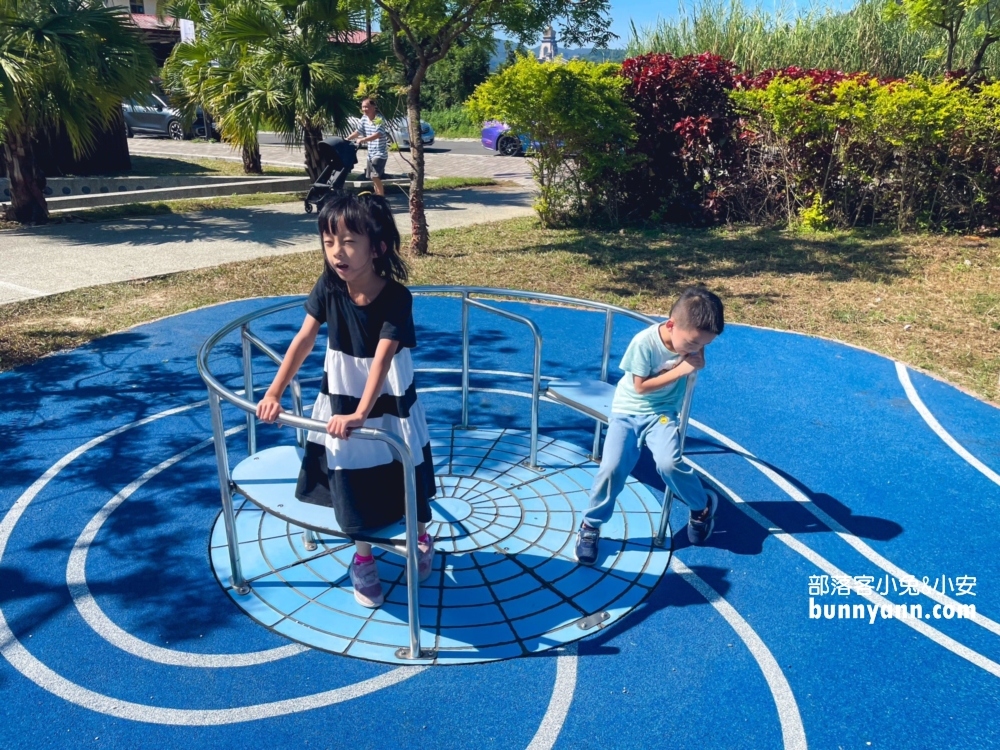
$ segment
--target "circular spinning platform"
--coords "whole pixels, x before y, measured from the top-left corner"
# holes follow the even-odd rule
[[[515,430],[431,428],[438,492],[429,531],[436,538],[435,570],[420,590],[421,647],[433,650],[435,664],[457,664],[497,660],[548,650],[581,638],[624,617],[647,597],[667,568],[669,551],[652,545],[661,504],[643,484],[631,478],[619,499],[620,512],[603,528],[599,562],[594,567],[580,566],[574,559],[575,532],[581,520],[596,467],[583,448],[558,440],[541,439],[538,454],[541,472],[523,465],[529,449],[529,435]],[[408,645],[405,564],[401,556],[375,550],[387,602],[374,611],[356,604],[347,573],[354,545],[348,540],[320,534],[316,551],[306,551],[300,529],[245,502],[236,514],[243,570],[252,590],[241,596],[228,585],[230,574],[224,525],[220,515],[213,530],[211,556],[215,573],[235,603],[260,624],[306,645],[340,654],[389,663],[413,663],[397,657],[396,650]]]

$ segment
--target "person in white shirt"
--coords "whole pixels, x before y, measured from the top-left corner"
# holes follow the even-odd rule
[[[362,100],[361,108],[363,115],[359,127],[346,138],[350,140],[357,139],[358,144],[367,143],[368,160],[366,170],[366,177],[372,180],[376,194],[384,196],[385,192],[382,180],[385,176],[385,168],[388,156],[388,141],[386,124],[373,98],[367,97]]]

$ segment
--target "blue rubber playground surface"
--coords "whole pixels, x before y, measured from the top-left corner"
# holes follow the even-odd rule
[[[541,403],[540,455],[561,469],[536,482],[517,468],[528,424],[530,380],[531,348],[523,327],[475,309],[472,318],[470,422],[480,429],[460,435],[460,302],[454,298],[416,298],[418,386],[432,426],[442,498],[433,527],[442,541],[434,577],[422,590],[422,621],[445,653],[469,648],[460,631],[474,627],[491,660],[444,658],[422,666],[388,663],[370,645],[393,627],[406,593],[391,594],[381,619],[350,611],[348,584],[342,582],[343,543],[321,538],[318,553],[297,549],[299,535],[248,506],[239,508],[263,564],[245,574],[263,592],[277,571],[310,570],[315,592],[299,601],[286,592],[248,608],[228,588],[219,527],[220,498],[209,413],[194,357],[206,338],[231,320],[281,300],[246,300],[153,322],[0,376],[0,747],[535,748],[863,748],[1000,747],[996,718],[1000,709],[1000,410],[875,353],[816,338],[731,324],[709,349],[694,399],[685,457],[722,496],[715,533],[704,548],[687,545],[683,504],[673,504],[674,554],[650,544],[663,487],[647,454],[636,469],[632,493],[593,573],[580,574],[571,559],[572,532],[584,507],[594,422],[552,402]],[[544,337],[542,374],[562,378],[598,378],[604,314],[535,304],[491,302],[536,321]],[[264,320],[253,330],[282,352],[302,320],[294,309]],[[211,370],[232,389],[242,388],[238,340],[217,347]],[[231,465],[248,455],[243,414],[226,406]],[[642,324],[619,317],[613,335],[612,364]],[[260,427],[259,446],[293,445],[293,430]],[[317,355],[301,371],[310,403],[322,364]],[[379,561],[387,587],[401,580],[400,562]],[[592,610],[611,614],[585,631],[575,623]],[[274,369],[255,358],[257,388],[268,384]]]

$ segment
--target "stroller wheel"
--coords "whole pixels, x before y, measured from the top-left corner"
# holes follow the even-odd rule
[[[313,211],[313,205],[309,201],[305,201],[304,204],[305,212],[308,213],[312,213]]]

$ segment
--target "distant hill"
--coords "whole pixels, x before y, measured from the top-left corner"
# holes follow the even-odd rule
[[[560,48],[560,54],[566,59],[580,58],[597,62],[620,62],[626,58],[626,53],[624,49],[603,49],[592,48],[564,49]],[[503,40],[497,40],[495,52],[490,61],[490,70],[494,71],[506,58],[507,54]],[[540,47],[539,45],[529,49],[537,58]]]

